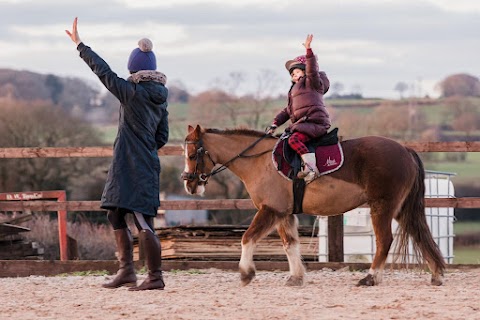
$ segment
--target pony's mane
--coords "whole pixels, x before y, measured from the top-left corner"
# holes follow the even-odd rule
[[[205,128],[205,133],[221,134],[228,135],[241,135],[257,137],[262,137],[266,134],[264,133],[266,132],[249,129],[241,128],[226,129],[222,130],[214,128]]]

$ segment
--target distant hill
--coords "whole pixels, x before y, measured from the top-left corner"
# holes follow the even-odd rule
[[[111,94],[101,95],[99,90],[91,87],[82,80],[77,78],[61,77],[51,74],[41,74],[28,71],[20,71],[9,69],[0,69],[0,97],[23,101],[43,101],[46,103],[60,106],[73,115],[97,123],[109,123],[116,120],[119,115],[114,111],[118,109],[118,102]]]
[[[46,103],[60,106],[71,114],[96,124],[115,124],[118,120],[118,111],[119,101],[110,93],[101,94],[99,88],[94,88],[79,78],[61,77],[51,74],[41,74],[28,71],[23,71],[0,68],[0,98],[10,98],[14,100],[25,101],[43,101]],[[188,103],[190,95],[181,83],[172,82],[168,87],[169,91],[169,103]]]

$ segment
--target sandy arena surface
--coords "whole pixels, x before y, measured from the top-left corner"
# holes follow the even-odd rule
[[[165,272],[166,289],[162,291],[129,292],[126,288],[111,290],[101,288],[101,284],[111,276],[89,276],[0,278],[0,319],[103,319],[312,319],[436,319],[480,319],[480,269],[462,270],[450,270],[446,273],[444,286],[436,287],[429,285],[430,274],[425,273],[387,270],[382,284],[375,287],[355,287],[356,282],[364,276],[364,272],[334,271],[308,271],[305,286],[297,288],[283,286],[288,275],[284,272],[258,272],[257,276],[249,286],[239,287],[239,273],[210,269],[172,272]]]

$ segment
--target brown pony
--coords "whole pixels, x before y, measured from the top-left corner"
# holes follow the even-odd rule
[[[405,254],[408,250],[408,240],[410,236],[413,240],[413,247],[417,257],[425,259],[432,274],[431,281],[432,285],[442,285],[445,263],[427,225],[424,210],[424,170],[422,162],[416,152],[390,139],[374,136],[342,141],[345,162],[338,171],[320,177],[306,186],[303,207],[304,214],[327,216],[341,214],[366,203],[370,206],[372,222],[376,238],[376,252],[367,276],[359,281],[358,285],[372,286],[380,283],[387,256],[393,241],[391,226],[393,218],[399,223],[400,231],[397,252]],[[290,274],[286,284],[294,286],[303,285],[305,270],[299,249],[298,222],[296,216],[292,214],[293,204],[292,182],[278,174],[273,164],[271,152],[278,139],[257,131],[241,129],[227,130],[207,129],[196,126],[188,126],[188,133],[185,139],[185,171],[182,175],[187,193],[203,195],[209,177],[227,168],[242,180],[255,206],[258,210],[252,222],[242,238],[242,251],[239,266],[242,285],[250,284],[255,275],[255,266],[253,260],[253,254],[257,243],[276,228],[282,240],[289,264]]]

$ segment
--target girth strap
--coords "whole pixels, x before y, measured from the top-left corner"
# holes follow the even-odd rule
[[[300,179],[295,177],[293,180],[293,200],[294,198],[293,212],[291,213],[296,214],[303,213],[303,201],[306,183],[304,179]]]

